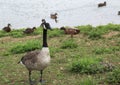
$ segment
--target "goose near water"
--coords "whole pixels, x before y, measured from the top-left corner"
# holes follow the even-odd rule
[[[47,28],[48,30],[50,26],[49,23],[46,23],[45,19],[42,19],[42,24],[41,25],[43,28],[43,42],[42,49],[41,50],[29,52],[20,59],[22,60],[17,63],[22,63],[27,68],[29,72],[29,79],[30,85],[33,85],[34,84],[31,78],[31,72],[34,70],[40,71],[41,77],[40,75],[40,80],[41,84],[43,81],[42,77],[43,71],[50,63],[50,54],[47,42]]]
[[[54,19],[56,23],[58,22],[57,17],[58,14],[56,13],[54,14],[52,14],[50,15],[51,19]]]
[[[73,37],[73,35],[80,33],[80,30],[79,29],[68,27],[70,28],[61,27],[60,30],[64,30],[65,35],[66,34],[70,34],[71,36],[72,39]]]
[[[6,32],[10,32],[11,30],[10,26],[12,25],[10,24],[7,25],[7,26],[2,29]]]
[[[118,11],[118,15],[120,15],[120,11]]]
[[[100,7],[106,6],[106,1],[103,2],[105,3],[100,3],[99,2],[98,7]]]
[[[33,33],[36,28],[37,27],[32,27],[34,28],[29,28],[25,29],[26,30],[22,32],[25,34],[29,34]]]

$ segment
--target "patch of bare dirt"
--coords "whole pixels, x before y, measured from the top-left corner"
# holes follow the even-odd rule
[[[113,36],[118,35],[120,32],[116,31],[112,31],[104,35],[103,36],[103,37],[108,38],[112,37]]]
[[[21,38],[16,38],[8,37],[4,37],[0,38],[0,42],[2,43],[7,42],[20,42],[33,39],[41,38],[41,36],[39,35],[35,36],[28,36]]]

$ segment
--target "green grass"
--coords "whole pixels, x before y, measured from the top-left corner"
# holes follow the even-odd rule
[[[101,39],[103,34],[108,33],[110,31],[120,31],[120,25],[116,24],[110,24],[112,23],[106,25],[102,25],[94,27],[90,25],[84,26],[79,26],[76,28],[78,28],[82,31],[80,32],[86,35],[89,35],[87,36],[91,39]]]
[[[76,83],[76,85],[97,85],[97,81],[96,81],[91,77],[89,76],[88,78],[84,78],[79,82]]]
[[[58,29],[52,29],[54,30],[50,30],[50,33],[49,31],[48,35],[50,38],[55,37],[59,37],[63,35],[63,31],[62,31]]]
[[[108,54],[118,51],[120,51],[120,45],[116,46],[113,46],[108,48],[106,47],[95,48],[93,51],[95,54],[106,54],[104,53]]]
[[[75,59],[72,63],[71,68],[70,66],[70,71],[77,73],[81,73],[81,74],[85,73],[88,74],[92,74],[103,73],[109,71],[113,71],[111,70],[115,67],[109,65],[109,63],[102,63],[104,62],[100,59],[95,57],[94,58],[92,57],[88,57],[86,58],[85,56],[84,58],[78,59],[75,61]]]
[[[107,82],[112,85],[119,85],[120,83],[120,68],[115,69],[114,71],[107,74],[106,81]]]
[[[74,40],[75,39],[67,39],[64,41],[63,42],[61,46],[62,49],[70,49],[77,48],[78,45],[77,44]]]
[[[8,36],[10,34],[8,33],[7,33],[2,30],[0,30],[0,37]]]
[[[28,41],[24,43],[20,42],[22,43],[17,43],[17,45],[13,46],[10,50],[11,53],[15,54],[27,52],[32,51],[36,49],[38,49],[42,48],[41,43],[40,45],[40,40],[31,40],[29,41]]]
[[[22,30],[11,30],[13,31],[9,33],[9,36],[11,36],[15,38],[25,37],[24,36],[23,31],[25,29],[20,29]]]
[[[25,28],[19,29],[14,29],[10,32],[7,32],[9,33],[2,31],[4,30],[0,30],[0,37],[5,37],[10,36],[14,38],[19,38],[27,36],[36,35],[38,35],[42,33],[42,28],[38,27],[32,34],[25,34],[22,32],[26,29]]]
[[[51,61],[51,63],[49,67],[45,69],[43,73],[43,77],[46,81],[47,82],[43,85],[111,85],[109,84],[117,85],[119,81],[119,70],[115,71],[115,69],[120,68],[120,31],[119,29],[120,25],[113,24],[109,24],[107,25],[103,25],[94,27],[90,25],[84,26],[79,26],[77,27],[81,30],[79,34],[75,35],[74,36],[72,40],[70,36],[71,35],[65,35],[62,30],[56,29],[51,31],[50,29],[48,32],[48,45],[50,49]],[[26,68],[22,65],[16,63],[21,59],[21,58],[24,54],[32,50],[34,50],[41,49],[42,43],[42,28],[37,28],[33,34],[31,34],[27,35],[22,33],[23,29],[18,30],[14,30],[10,33],[6,33],[2,31],[0,31],[0,80],[0,85],[29,85],[28,78],[28,72]],[[32,71],[32,79],[36,81],[37,85],[42,85],[38,82],[39,80],[40,72],[36,71]],[[110,33],[111,32],[118,32],[118,34],[113,36],[107,37],[109,38],[102,36]]]

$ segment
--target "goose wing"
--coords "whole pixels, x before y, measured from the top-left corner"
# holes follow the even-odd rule
[[[21,58],[22,63],[25,64],[27,62],[35,63],[37,60],[37,58],[38,54],[42,51],[31,51],[33,52],[29,52]]]

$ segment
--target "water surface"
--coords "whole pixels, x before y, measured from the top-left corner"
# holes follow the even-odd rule
[[[105,0],[107,1],[107,5],[106,7],[98,8],[97,5],[98,3],[103,2],[105,1],[103,0],[0,0],[0,29],[1,29],[9,23],[11,23],[13,28],[17,29],[18,28],[23,28],[28,27],[39,26],[41,22],[41,19],[45,18],[51,25],[53,27],[70,26],[85,25],[90,24],[96,26],[96,25],[100,25],[110,23],[120,24],[120,16],[117,15],[117,12],[120,11],[120,0]],[[59,22],[57,23],[55,23],[55,21],[51,19],[50,18],[50,14],[57,12],[58,14],[58,18]]]

